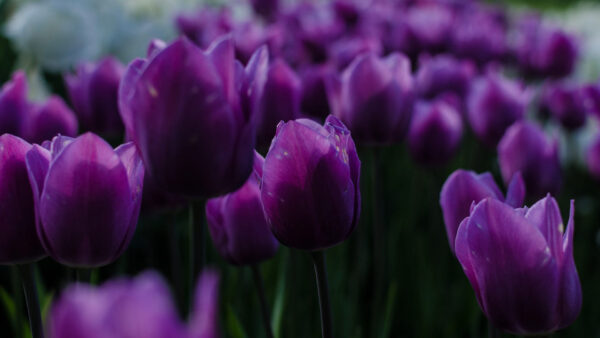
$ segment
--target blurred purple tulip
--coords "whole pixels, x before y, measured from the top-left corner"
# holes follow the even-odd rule
[[[234,21],[230,8],[224,6],[220,8],[206,7],[187,13],[180,13],[175,19],[175,25],[180,33],[202,48],[207,48],[215,40],[219,37],[232,31],[234,26]]]
[[[507,128],[517,121],[523,118],[529,101],[529,94],[520,83],[514,81],[507,78],[495,71],[489,70],[485,75],[473,81],[467,99],[467,116],[471,127],[478,138],[489,146],[495,146],[503,135]]]
[[[585,85],[581,88],[584,101],[584,105],[587,113],[595,115],[598,118],[600,118],[600,83],[592,83]]]
[[[108,264],[116,260],[127,247],[135,231],[141,203],[144,169],[141,160],[133,143],[124,144],[114,150],[104,140],[92,133],[86,133],[74,139],[60,136],[54,138],[48,150],[36,145],[26,154],[26,161],[29,178],[33,191],[37,222],[37,233],[46,252],[55,260],[65,265],[79,267],[94,267]]]
[[[258,117],[257,144],[260,148],[264,147],[268,147],[275,133],[277,124],[281,121],[286,122],[300,117],[300,109],[302,84],[300,79],[296,73],[281,59],[276,59],[269,67],[265,88],[260,103]]]
[[[365,36],[353,36],[351,37],[341,38],[332,44],[328,52],[330,61],[337,66],[337,68],[341,70],[347,67],[358,57],[362,54],[371,53],[377,55],[381,55],[382,51],[381,41],[377,38]]]
[[[312,251],[321,250],[338,244],[346,239],[357,225],[360,211],[360,197],[359,184],[360,162],[349,130],[335,117],[329,115],[323,127],[312,120],[300,119],[280,124],[262,169],[261,198],[266,216],[273,233],[282,244],[299,249]],[[260,173],[260,167],[256,172]]]
[[[501,60],[507,52],[506,32],[502,24],[488,12],[481,10],[466,10],[455,22],[454,28],[452,31],[452,50],[457,57],[467,58],[481,65],[494,60]]]
[[[441,100],[432,103],[420,102],[416,105],[411,124],[408,136],[409,144],[409,149],[413,158],[419,163],[426,165],[438,165],[443,164],[450,160],[455,154],[459,147],[463,129],[462,118],[460,114],[453,106]]]
[[[586,156],[586,160],[587,166],[589,172],[595,179],[600,180],[600,135],[597,135],[592,142],[587,150]]]
[[[187,327],[181,322],[172,301],[168,286],[159,274],[152,272],[146,272],[133,279],[116,279],[108,282],[97,288],[81,284],[69,286],[53,305],[48,316],[47,331],[50,338],[106,338],[110,337],[121,338],[218,338],[218,275],[210,270],[202,273],[196,288],[196,300],[190,322]]]
[[[255,13],[260,15],[267,20],[271,20],[275,19],[280,9],[280,0],[251,0],[250,2]]]
[[[565,230],[558,206],[554,198],[547,196],[536,203],[530,208],[516,209],[493,198],[487,198],[475,205],[468,218],[461,223],[456,238],[456,254],[473,288],[480,307],[493,325],[501,330],[520,335],[546,334],[569,326],[577,317],[581,309],[582,301],[581,288],[573,256],[574,204],[572,200],[569,220]]]
[[[326,83],[332,78],[336,76],[336,70],[332,65],[328,64],[309,66],[300,69],[298,73],[301,79],[302,84],[301,97],[301,112],[315,118],[324,119],[331,111],[327,95]]]
[[[584,125],[587,119],[587,111],[585,94],[582,88],[578,85],[563,83],[555,83],[547,86],[544,90],[541,97],[540,110],[548,112],[562,124],[566,129],[573,130],[578,129]]]
[[[29,143],[15,136],[8,134],[3,134],[0,139],[0,223],[2,234],[0,238],[0,264],[16,264],[32,262],[44,257],[45,253],[37,234],[36,227],[33,195],[31,186],[29,182],[25,160],[26,154],[32,147]]]
[[[445,226],[450,247],[452,252],[454,252],[455,239],[459,226],[464,219],[469,216],[471,207],[485,198],[493,198],[506,203],[513,207],[519,207],[523,206],[525,195],[525,189],[523,180],[519,172],[514,176],[508,186],[507,193],[505,198],[489,172],[478,174],[472,171],[467,171],[462,169],[458,169],[450,175],[442,187],[440,195],[440,205],[442,209]]]
[[[47,99],[44,103],[31,106],[26,119],[23,124],[21,134],[24,138],[30,142],[40,144],[44,141],[51,140],[54,136],[61,135],[73,137],[77,135],[78,125],[76,116],[59,96],[53,95]]]
[[[408,9],[406,20],[408,29],[410,36],[415,42],[419,52],[427,52],[438,53],[444,51],[449,47],[450,35],[452,31],[452,27],[454,22],[454,15],[450,8],[442,4],[433,3],[424,3],[413,6]]]
[[[420,96],[428,99],[432,99],[444,93],[454,93],[460,98],[465,97],[468,91],[470,83],[476,72],[475,66],[472,62],[459,60],[449,55],[440,55],[433,57],[422,56],[419,61],[419,67],[415,77],[417,90]]]
[[[328,94],[332,113],[346,124],[356,139],[361,142],[370,143],[386,144],[400,141],[405,137],[409,127],[413,109],[414,95],[414,85],[410,70],[410,62],[404,55],[397,53],[392,54],[382,60],[371,52],[360,56],[354,60],[342,74],[339,79],[328,82]]]
[[[498,159],[502,176],[505,182],[509,181],[515,173],[521,172],[528,192],[533,197],[538,197],[543,196],[548,193],[555,194],[559,191],[561,184],[561,170],[558,152],[558,144],[556,140],[552,140],[546,136],[541,128],[531,122],[522,121],[515,124],[508,129],[498,145]]]
[[[3,84],[2,88],[0,90],[0,134],[8,133],[15,135],[19,135],[26,116],[29,109],[29,104],[27,100],[27,85],[25,73],[19,70],[14,73],[11,80]]]
[[[120,81],[125,72],[125,66],[116,59],[112,57],[108,57],[95,64],[91,63],[82,64],[77,69],[76,74],[69,74],[65,75],[65,81],[71,102],[79,118],[81,125],[83,131],[91,131],[111,135],[120,135],[123,130],[123,124],[119,115],[118,100],[118,90]]]
[[[268,54],[265,46],[257,50],[245,69],[234,58],[234,48],[231,36],[219,39],[205,52],[185,38],[180,38],[163,49],[151,49],[148,58],[135,60],[129,66],[120,87],[120,111],[127,130],[139,149],[148,174],[160,187],[168,192],[193,196],[213,197],[236,190],[243,184],[250,174],[252,166],[255,134],[255,116],[267,76]]]
[[[261,199],[258,178],[253,174],[239,190],[224,196],[208,200],[206,204],[206,213],[208,228],[217,251],[230,263],[236,265],[254,265],[271,258],[275,255],[279,246],[277,239],[273,236],[264,214]],[[257,153],[255,161],[259,161],[258,166],[262,166],[263,159]]]

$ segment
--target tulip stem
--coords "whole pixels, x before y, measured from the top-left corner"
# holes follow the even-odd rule
[[[498,338],[502,337],[502,333],[493,325],[494,324],[488,323],[488,330],[489,338]]]
[[[192,201],[190,204],[189,220],[188,225],[189,234],[188,238],[189,242],[189,261],[190,281],[189,289],[190,311],[192,304],[193,292],[196,280],[197,277],[204,267],[206,259],[205,245],[206,229],[204,217],[205,200],[201,200],[197,201]]]
[[[274,337],[271,326],[270,314],[267,303],[265,293],[263,281],[260,270],[258,265],[252,265],[251,268],[254,281],[256,285],[259,300],[261,309],[262,317],[266,335],[268,338],[272,338]]]
[[[22,304],[23,298],[21,291],[22,284],[20,280],[20,272],[18,267],[13,266],[11,272],[14,296],[15,311],[15,315],[13,319],[14,333],[16,337],[23,337],[22,314]]]
[[[332,329],[332,324],[331,309],[328,286],[327,274],[326,269],[325,256],[323,251],[316,251],[311,253],[314,264],[315,274],[319,299],[322,328],[322,338],[333,338]]]
[[[31,331],[33,338],[43,338],[43,329],[39,304],[34,273],[34,263],[30,264],[18,265],[19,271],[21,275],[28,313]]]

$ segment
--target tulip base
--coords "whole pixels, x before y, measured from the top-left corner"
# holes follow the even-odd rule
[[[314,265],[320,307],[322,330],[322,338],[333,338],[332,329],[332,325],[331,308],[329,295],[327,275],[324,252],[322,251],[316,251],[311,253]]]
[[[34,264],[26,264],[22,265],[17,265],[21,276],[28,313],[31,331],[33,338],[43,338],[43,328],[35,280],[34,273]]]
[[[267,303],[265,294],[263,281],[261,275],[258,265],[252,265],[251,268],[254,281],[256,285],[259,300],[261,309],[261,313],[266,334],[267,338],[272,338],[274,337],[271,326],[270,314]]]

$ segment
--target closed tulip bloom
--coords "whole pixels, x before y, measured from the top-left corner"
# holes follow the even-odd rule
[[[2,233],[0,237],[0,264],[14,264],[32,262],[45,256],[44,250],[38,238],[36,229],[34,205],[32,189],[28,179],[27,170],[25,159],[27,153],[32,147],[29,143],[15,136],[8,134],[3,134],[0,138],[0,225]]]
[[[454,247],[456,234],[460,224],[470,213],[470,209],[474,203],[476,204],[486,198],[493,198],[506,203],[513,207],[522,207],[525,196],[525,187],[520,173],[515,175],[508,186],[507,193],[505,198],[489,172],[478,174],[472,171],[468,171],[460,169],[452,173],[448,178],[441,189],[440,198],[440,205],[443,213],[443,217],[448,238],[451,250],[454,252]]]
[[[415,42],[419,51],[436,52],[444,51],[448,47],[453,24],[454,20],[454,16],[450,8],[442,4],[430,3],[432,4],[422,4],[413,6],[408,10],[406,18],[410,35]]]
[[[499,60],[507,53],[506,32],[500,21],[493,17],[493,13],[485,12],[481,10],[466,10],[460,18],[461,19],[456,21],[452,34],[452,49],[457,56],[470,59],[481,65],[494,60]]]
[[[520,83],[511,80],[494,71],[489,71],[486,75],[474,81],[471,86],[467,101],[467,115],[471,127],[478,138],[489,146],[495,146],[503,135],[507,128],[517,121],[523,118],[529,101],[529,95]]]
[[[565,229],[558,206],[554,198],[548,196],[535,203],[531,208],[516,209],[493,198],[484,199],[474,207],[469,217],[461,223],[456,239],[456,255],[473,288],[480,307],[492,324],[501,330],[520,335],[547,334],[569,326],[577,317],[580,311],[582,302],[581,288],[573,256],[574,204],[572,200],[569,220]]]
[[[553,194],[557,193],[561,185],[561,170],[558,152],[558,144],[556,140],[552,140],[546,136],[541,128],[530,122],[523,121],[515,124],[507,130],[498,146],[498,157],[501,173],[505,182],[508,182],[516,172],[521,172],[528,192],[533,197],[539,197],[549,193]]]
[[[414,96],[413,80],[410,71],[410,62],[404,55],[395,53],[382,60],[370,52],[359,57],[346,69],[338,80],[329,81],[328,91],[333,114],[347,125],[356,139],[362,142],[371,143],[387,144],[401,140],[406,136],[412,115]]]
[[[15,135],[19,135],[22,125],[30,105],[27,101],[27,84],[25,74],[23,71],[18,71],[13,74],[12,79],[4,84],[0,90],[0,134],[9,133]]]
[[[118,102],[118,90],[120,81],[125,72],[125,66],[113,57],[108,57],[95,64],[87,63],[79,66],[76,73],[65,75],[65,81],[69,96],[74,109],[78,116],[81,123],[82,130],[113,135],[119,135],[123,130],[123,124],[119,115]]]
[[[27,118],[24,123],[21,133],[22,137],[30,142],[40,144],[44,141],[50,140],[55,136],[59,134],[72,137],[77,136],[78,125],[77,118],[73,112],[59,96],[52,95],[43,104],[34,104],[30,109]]]
[[[234,58],[234,49],[231,37],[225,37],[218,40],[205,52],[184,37],[161,49],[160,45],[149,49],[148,60],[134,60],[129,66],[120,86],[120,111],[127,130],[139,149],[148,174],[160,187],[168,192],[192,196],[213,197],[237,190],[245,181],[251,173],[255,133],[255,116],[266,78],[268,59],[266,47],[258,49],[244,70]]]
[[[301,112],[309,116],[324,119],[331,111],[329,104],[326,85],[327,81],[336,75],[336,70],[331,64],[323,64],[321,65],[310,65],[300,69],[298,73],[301,79],[302,84],[301,97]]]
[[[592,142],[589,147],[587,151],[586,161],[588,170],[591,175],[596,179],[600,180],[600,135],[597,135]]]
[[[430,103],[422,102],[416,105],[415,112],[412,121],[408,137],[409,143],[409,148],[413,159],[422,164],[429,165],[437,165],[445,163],[453,157],[458,149],[462,135],[463,128],[461,115],[454,107],[442,101]]]
[[[309,251],[321,250],[338,244],[346,239],[357,225],[360,211],[360,198],[359,183],[360,163],[354,143],[347,128],[336,117],[328,116],[323,127],[312,120],[300,119],[280,124],[262,169],[261,198],[266,216],[275,237],[286,246]]]
[[[293,70],[281,59],[276,59],[269,67],[267,78],[263,95],[260,101],[260,105],[258,117],[259,119],[257,135],[257,143],[259,147],[267,147],[275,134],[277,124],[281,121],[286,122],[300,117],[301,89],[301,80]]]
[[[110,337],[121,338],[218,338],[217,324],[218,296],[218,277],[214,271],[206,271],[201,275],[196,290],[196,301],[190,323],[187,327],[180,320],[170,294],[168,286],[161,276],[154,272],[146,272],[132,279],[117,279],[109,281],[99,287],[94,287],[83,284],[69,286],[51,308],[47,322],[48,334],[50,338],[106,338]]]
[[[585,124],[587,117],[586,97],[583,89],[578,86],[569,84],[552,84],[544,89],[541,101],[541,109],[548,112],[562,124],[566,129],[573,130],[580,128]]]
[[[46,252],[55,260],[65,265],[79,267],[95,267],[108,264],[116,260],[127,247],[135,231],[141,203],[144,170],[141,160],[133,143],[127,143],[113,150],[111,146],[95,134],[87,133],[74,139],[60,136],[53,139],[49,150],[36,145],[28,152],[26,157],[29,179],[33,189],[33,197],[36,205],[37,231]]]
[[[421,96],[428,99],[432,99],[441,94],[449,92],[453,93],[462,98],[467,94],[470,83],[475,74],[476,70],[475,66],[472,62],[459,60],[449,55],[439,55],[434,57],[421,57],[415,79],[418,93]]]

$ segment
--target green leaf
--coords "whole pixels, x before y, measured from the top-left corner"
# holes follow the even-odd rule
[[[281,265],[279,268],[279,273],[276,292],[276,296],[272,313],[272,323],[273,333],[276,338],[279,338],[281,335],[281,325],[283,316],[283,312],[285,307],[287,275],[286,272],[286,268],[288,260],[289,252],[284,250],[284,256],[281,261]]]
[[[232,307],[228,304],[227,306],[226,319],[227,330],[228,334],[227,336],[235,338],[247,338],[247,335],[244,330],[240,321],[239,320]]]
[[[12,298],[8,292],[3,288],[0,285],[0,300],[1,300],[5,310],[9,317],[12,323],[13,322],[14,323],[16,319],[15,318],[15,304]]]
[[[385,312],[384,321],[381,333],[380,338],[384,338],[389,337],[389,334],[391,323],[393,316],[395,302],[397,290],[397,285],[394,280],[390,285],[388,292],[386,305]]]

